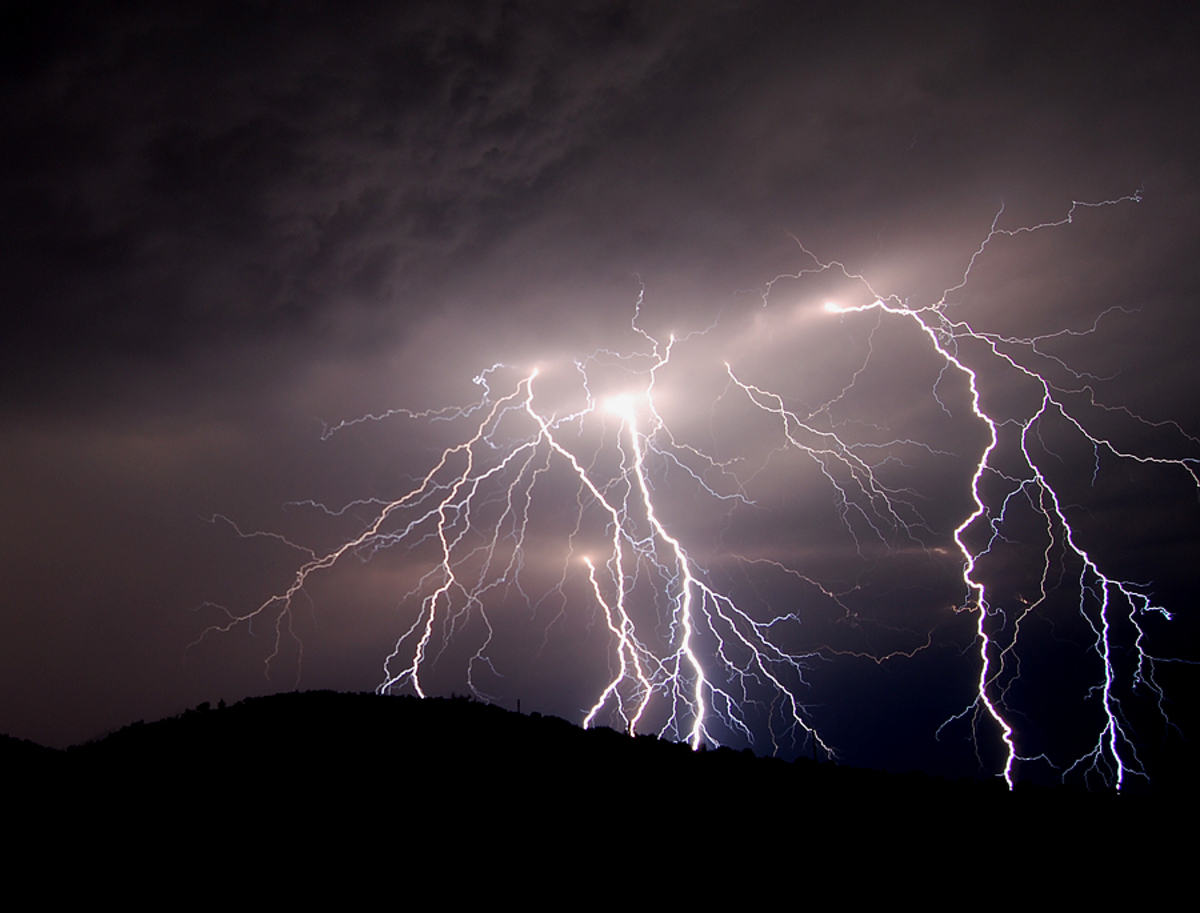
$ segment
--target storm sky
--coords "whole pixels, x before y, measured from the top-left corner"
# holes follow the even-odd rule
[[[678,529],[713,577],[762,609],[801,615],[794,650],[830,644],[800,693],[825,738],[851,763],[967,774],[995,773],[994,743],[981,772],[965,725],[934,738],[938,723],[969,705],[978,669],[972,614],[951,611],[965,596],[949,534],[970,510],[970,468],[986,441],[960,378],[938,381],[942,366],[912,322],[876,313],[829,315],[823,304],[869,305],[873,292],[923,307],[951,288],[949,317],[1005,337],[1091,330],[1048,340],[1041,365],[1068,386],[1060,361],[1087,375],[1096,401],[1144,416],[1074,404],[1131,450],[1175,460],[1200,456],[1197,363],[1200,203],[1197,20],[1156,4],[930,4],[702,2],[190,3],[185,10],[143,3],[8,4],[0,63],[0,288],[6,301],[0,391],[3,548],[0,554],[0,731],[58,747],[197,704],[297,686],[361,690],[380,684],[383,660],[417,608],[402,601],[429,556],[396,548],[371,563],[354,557],[318,579],[293,606],[298,633],[266,678],[274,623],[255,623],[187,647],[226,610],[242,614],[288,586],[305,554],[264,532],[322,552],[363,528],[367,506],[333,517],[311,506],[401,497],[464,429],[398,417],[323,431],[363,415],[471,404],[481,391],[471,380],[494,363],[546,371],[546,399],[579,395],[571,363],[593,351],[647,352],[631,321],[658,340],[712,328],[680,343],[659,404],[679,441],[731,461],[753,507],[702,496],[663,474]],[[1154,655],[1199,660],[1195,598],[1200,521],[1195,481],[1180,469],[1109,460],[1094,483],[1091,450],[1046,428],[1071,509],[1114,574],[1147,584],[1176,620],[1148,625]],[[856,384],[828,417],[861,443],[911,438],[889,469],[926,524],[918,535],[854,540],[812,461],[779,452],[777,429],[730,392],[725,366],[809,410]],[[587,665],[597,617],[584,589],[568,590],[565,622],[508,594],[514,624],[497,643],[497,702],[581,720],[588,689],[564,683]],[[1029,712],[1030,748],[1090,714],[1088,636],[1067,595],[1030,623],[1028,675],[1010,695]],[[997,598],[1013,608],[1032,596],[1028,550],[995,552]],[[1030,387],[995,370],[984,403],[1007,418],[1027,414]],[[1070,225],[996,238],[963,276],[998,214],[1002,230],[1063,220],[1073,205],[1138,195],[1141,201],[1076,209]],[[1179,664],[1163,666],[1174,713],[1195,723],[1194,678]],[[552,520],[528,546],[531,588],[559,561]],[[841,607],[750,562],[771,559],[847,594]],[[1132,707],[1140,739],[1161,755],[1177,738],[1154,715]],[[877,663],[847,654],[907,650],[929,643],[917,657]],[[444,689],[461,691],[446,653]],[[813,275],[814,258],[846,266]]]

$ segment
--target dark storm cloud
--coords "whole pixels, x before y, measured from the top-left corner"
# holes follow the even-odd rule
[[[1000,198],[1039,195],[1069,177],[1075,196],[1107,196],[1136,182],[1169,181],[1181,163],[1159,155],[1165,111],[1186,115],[1175,29],[1151,41],[1152,23],[1128,34],[1121,18],[929,9],[918,14],[845,6],[834,12],[757,5],[643,9],[605,3],[576,4],[552,14],[517,4],[374,4],[343,12],[322,6],[210,3],[171,13],[140,5],[32,8],[19,18],[5,100],[3,270],[18,314],[5,338],[9,387],[62,383],[74,365],[88,364],[89,383],[115,370],[112,357],[170,357],[244,341],[349,334],[352,347],[395,337],[451,302],[468,311],[557,310],[564,297],[611,305],[630,294],[629,272],[653,272],[663,302],[692,298],[716,279],[727,288],[758,287],[767,273],[790,266],[788,231],[847,257],[898,256],[920,261],[946,242],[945,223],[967,217],[983,221]],[[948,278],[925,267],[914,291],[932,292]]]
[[[22,52],[5,84],[3,269],[21,317],[7,336],[6,364],[19,377],[114,352],[139,358],[270,334],[326,329],[325,313],[347,306],[396,307],[408,323],[440,303],[431,285],[491,243],[530,202],[547,173],[598,138],[610,110],[670,51],[671,25],[604,3],[547,16],[518,6],[462,4],[367,4],[349,12],[318,5],[215,4],[173,13],[135,4],[24,11],[9,41]]]
[[[744,462],[755,509],[703,515],[686,502],[676,514],[730,585],[755,590],[737,550],[826,571],[859,617],[851,621],[823,602],[811,625],[840,648],[909,649],[933,628],[940,670],[964,655],[966,618],[938,615],[957,594],[945,539],[970,499],[938,482],[959,477],[980,445],[980,428],[952,421],[928,393],[940,370],[921,334],[898,318],[823,313],[824,300],[869,304],[871,290],[837,273],[767,284],[813,264],[796,243],[865,275],[875,289],[925,304],[956,285],[1002,203],[1001,228],[1061,219],[1073,200],[1115,199],[1143,187],[1144,202],[1081,212],[1066,230],[995,240],[952,302],[955,314],[1009,335],[1087,329],[1107,307],[1096,337],[1057,337],[1042,349],[1094,375],[1098,398],[1195,432],[1197,179],[1196,22],[1159,7],[1085,4],[1058,7],[759,3],[595,3],[197,3],[180,10],[139,3],[10,5],[0,65],[0,288],[7,303],[0,374],[6,492],[1,730],[59,742],[192,703],[291,685],[296,651],[275,685],[261,678],[264,631],[183,649],[213,616],[189,611],[209,600],[244,610],[287,585],[300,553],[273,539],[242,540],[214,514],[323,548],[364,520],[365,508],[335,520],[285,502],[390,497],[423,472],[451,432],[400,422],[354,427],[321,442],[322,425],[399,406],[437,407],[475,396],[471,378],[494,361],[559,367],[598,345],[638,346],[628,322],[644,287],[643,326],[656,333],[718,327],[678,350],[695,372],[661,386],[682,440]],[[869,542],[864,571],[811,462],[778,452],[779,431],[730,392],[723,364],[809,408],[831,400],[864,364],[859,385],[826,416],[878,444],[903,427],[942,455],[890,466],[891,479],[918,492],[934,551]],[[398,624],[396,603],[415,570],[399,556],[319,584],[303,615],[307,686],[372,687]],[[1140,535],[1126,566],[1177,571],[1195,552],[1195,517],[1175,478],[1137,481],[1071,488],[1075,502],[1106,505],[1096,536],[1112,516]],[[1110,415],[1106,425],[1167,456],[1182,456],[1180,437]],[[1030,392],[1016,383],[991,392],[990,407],[1020,415]],[[867,737],[838,731],[838,740],[874,760],[887,754]],[[960,417],[968,404],[961,377],[939,391]],[[531,565],[553,566],[553,541],[531,549]],[[816,605],[812,587],[796,583],[785,598]],[[860,705],[827,711],[847,731]],[[838,682],[868,703],[873,684]]]

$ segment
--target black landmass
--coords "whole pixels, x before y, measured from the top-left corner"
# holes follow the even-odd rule
[[[228,707],[201,707],[160,722],[135,724],[95,741],[60,752],[2,736],[0,754],[9,795],[5,816],[11,872],[49,872],[76,873],[88,891],[115,878],[133,892],[163,879],[199,890],[266,890],[274,900],[301,899],[344,881],[345,902],[360,891],[418,892],[434,886],[440,900],[524,892],[548,902],[581,902],[591,890],[665,897],[810,897],[898,897],[916,890],[953,890],[962,902],[1004,892],[1104,896],[1116,886],[1182,879],[1191,856],[1191,795],[1132,795],[1019,785],[1011,794],[1000,780],[949,782],[916,773],[901,776],[802,759],[792,763],[722,748],[697,752],[677,743],[601,729],[585,731],[560,719],[514,713],[475,701],[309,692],[250,699]]]

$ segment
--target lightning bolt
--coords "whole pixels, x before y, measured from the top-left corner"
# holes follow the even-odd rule
[[[736,738],[758,745],[767,730],[772,752],[809,746],[835,756],[802,698],[812,664],[848,655],[887,663],[933,647],[929,631],[912,648],[870,652],[801,645],[802,611],[773,612],[767,599],[736,597],[716,584],[711,554],[700,558],[687,536],[689,514],[702,508],[730,521],[737,510],[770,510],[748,494],[758,471],[739,458],[723,460],[669,428],[662,403],[677,394],[666,374],[678,366],[676,348],[712,336],[715,325],[682,337],[658,338],[642,327],[640,294],[629,327],[632,344],[534,368],[494,364],[474,378],[481,395],[470,406],[369,415],[326,429],[323,437],[360,423],[388,419],[443,423],[463,431],[425,474],[395,500],[369,504],[375,515],[333,551],[307,553],[288,588],[245,613],[231,613],[200,636],[269,618],[276,632],[268,672],[291,628],[293,605],[312,577],[350,556],[369,557],[400,546],[421,570],[402,602],[416,611],[384,659],[380,692],[429,693],[426,676],[456,639],[468,642],[465,677],[471,693],[485,699],[504,675],[490,649],[506,617],[520,610],[555,614],[546,631],[570,612],[589,613],[604,644],[606,671],[594,682],[594,701],[581,711],[584,727],[607,724],[688,742],[694,749]],[[827,318],[868,326],[868,361],[882,321],[910,321],[942,366],[932,392],[940,409],[953,416],[943,391],[964,385],[969,416],[985,435],[968,481],[969,509],[946,534],[957,556],[963,595],[954,612],[974,616],[974,697],[938,731],[966,719],[977,748],[990,728],[1002,749],[999,774],[1012,788],[1018,762],[1048,757],[1023,755],[1010,694],[1020,675],[1022,622],[1043,609],[1069,573],[1099,672],[1093,687],[1102,719],[1094,743],[1083,755],[1057,764],[1063,776],[1079,771],[1121,788],[1129,775],[1145,776],[1118,694],[1122,677],[1115,655],[1119,626],[1133,629],[1134,687],[1147,687],[1162,701],[1142,622],[1149,613],[1171,618],[1142,584],[1108,575],[1084,543],[1047,463],[1058,457],[1046,443],[1051,422],[1068,429],[1091,449],[1095,476],[1102,456],[1179,470],[1199,489],[1198,459],[1133,452],[1092,426],[1092,416],[1116,414],[1147,427],[1168,428],[1192,447],[1200,442],[1173,423],[1156,424],[1098,400],[1091,380],[1045,350],[1052,337],[1094,333],[1107,312],[1086,329],[1022,338],[986,332],[952,316],[953,300],[994,238],[1065,227],[1081,210],[1140,201],[1139,194],[1101,203],[1074,203],[1064,219],[1013,229],[1000,228],[1001,208],[958,283],[924,306],[877,292],[866,278],[837,261],[825,262],[799,244],[811,265],[769,282],[762,296],[765,307],[779,281],[833,272],[870,293],[865,305],[826,305]],[[827,484],[842,523],[864,558],[869,543],[937,552],[916,491],[889,481],[889,465],[907,454],[945,456],[943,451],[903,435],[872,443],[833,419],[867,367],[864,361],[837,395],[814,408],[799,408],[728,361],[701,369],[722,371],[724,390],[775,427],[779,447],[812,462]],[[1039,519],[1040,583],[1034,599],[1001,606],[984,565],[1022,526],[1013,516],[1028,508]],[[734,557],[742,569],[765,568],[794,577],[849,624],[859,623],[843,592],[771,557]],[[989,409],[985,390],[1015,381],[1037,389],[1036,406],[1017,416]]]
[[[975,612],[979,669],[975,699],[956,719],[970,716],[976,729],[982,719],[991,719],[1004,746],[1003,778],[1012,788],[1016,761],[1036,759],[1018,754],[1016,733],[1004,706],[1006,663],[1016,663],[1021,621],[1048,599],[1056,544],[1074,557],[1078,565],[1078,610],[1095,637],[1091,646],[1101,665],[1093,692],[1099,696],[1103,722],[1092,749],[1067,765],[1064,775],[1082,768],[1120,789],[1129,774],[1145,776],[1115,688],[1119,675],[1114,662],[1114,613],[1120,612],[1136,632],[1134,684],[1148,686],[1158,697],[1161,710],[1163,694],[1154,679],[1154,658],[1143,650],[1145,633],[1140,620],[1151,612],[1170,619],[1167,609],[1154,603],[1141,584],[1107,575],[1083,545],[1044,466],[1052,452],[1033,446],[1049,417],[1058,416],[1084,440],[1093,452],[1093,482],[1104,451],[1119,459],[1175,467],[1200,488],[1196,457],[1172,458],[1128,452],[1105,435],[1089,430],[1087,422],[1068,406],[1069,397],[1085,396],[1088,404],[1106,411],[1119,411],[1147,426],[1154,425],[1128,410],[1099,404],[1088,379],[1038,347],[1053,337],[1094,333],[1100,318],[1089,329],[1022,338],[984,332],[948,317],[949,298],[967,285],[973,265],[996,237],[1017,235],[1070,224],[1079,210],[1141,201],[1140,193],[1101,203],[1075,202],[1064,219],[1013,229],[999,228],[1002,207],[983,241],[972,256],[960,282],[927,306],[913,307],[895,296],[880,295],[862,275],[851,273],[841,262],[823,262],[801,246],[819,272],[833,270],[865,287],[873,299],[869,304],[844,307],[828,302],[828,312],[845,315],[877,311],[915,323],[944,363],[944,370],[960,374],[967,381],[971,413],[987,429],[988,439],[969,482],[974,508],[952,532],[962,560],[963,602],[958,611]],[[883,538],[885,525],[910,531],[895,508],[894,494],[877,481],[871,467],[835,434],[817,430],[810,419],[785,410],[782,399],[739,380],[730,369],[730,376],[757,407],[779,417],[788,442],[816,460],[833,481],[828,465],[835,462],[853,483],[854,505],[865,517],[873,518],[872,529]],[[1046,539],[1038,598],[1017,609],[1010,625],[1007,611],[992,603],[978,564],[1002,538],[1009,506],[1021,499],[1034,508],[1044,522]],[[966,353],[971,342],[976,356],[1036,385],[1040,393],[1037,407],[1027,416],[1000,420],[983,407],[979,368],[972,366]],[[1033,366],[1038,361],[1055,363],[1079,383],[1059,386]],[[1020,458],[1016,467],[1001,467],[998,455],[1003,437],[1015,437]],[[996,507],[983,493],[987,479],[1001,479],[1009,489]],[[982,548],[970,544],[971,533],[983,523],[991,532]],[[1168,422],[1192,445],[1200,441]],[[839,494],[847,498],[848,486],[834,482]]]

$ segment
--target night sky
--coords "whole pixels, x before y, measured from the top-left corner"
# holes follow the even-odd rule
[[[652,342],[680,339],[655,384],[655,404],[683,458],[651,460],[656,505],[711,584],[757,618],[794,614],[776,638],[804,661],[803,714],[847,763],[957,775],[994,775],[1003,759],[994,723],[939,725],[972,705],[981,661],[952,531],[972,512],[971,473],[987,441],[962,374],[946,367],[912,319],[875,311],[833,314],[823,306],[866,307],[879,295],[917,309],[945,299],[945,317],[1001,339],[1048,337],[1018,351],[1058,387],[1073,414],[1124,452],[1171,461],[1199,458],[1200,146],[1198,20],[1158,4],[926,4],[701,2],[191,3],[183,10],[150,3],[7,3],[0,57],[0,287],[6,304],[1,365],[0,731],[59,747],[195,705],[296,688],[375,689],[395,640],[417,620],[422,594],[404,599],[435,561],[428,537],[346,557],[294,598],[275,660],[277,610],[204,638],[204,632],[286,590],[307,558],[352,539],[479,425],[396,415],[325,431],[363,416],[471,405],[483,370],[501,397],[537,366],[546,413],[580,408],[583,361],[596,398],[645,389]],[[1145,653],[1163,660],[1200,660],[1200,500],[1185,466],[1096,456],[1060,415],[1032,435],[1080,541],[1105,572],[1138,584],[1175,617],[1143,616]],[[999,632],[1035,599],[1049,547],[1048,598],[1024,619],[996,695],[1017,731],[1022,776],[1049,781],[1097,741],[1102,667],[1079,601],[1079,568],[1024,500],[985,561]],[[495,636],[482,690],[499,705],[581,720],[610,675],[609,636],[577,555],[566,552],[579,489],[558,465],[538,480],[520,582],[488,591]],[[851,441],[903,503],[904,528],[880,529],[840,500],[821,472],[731,380],[729,370]],[[1125,720],[1151,771],[1200,735],[1195,666],[1157,662],[1174,731],[1137,675],[1136,634],[1125,612],[1112,634]],[[1011,429],[1037,405],[1036,385],[965,342],[959,354],[978,360],[983,406]],[[462,693],[479,633],[476,612],[427,674],[432,693]],[[611,478],[620,416],[596,414],[571,440]],[[762,705],[753,747],[792,756],[812,751]],[[1067,219],[1068,224],[993,237],[963,277],[994,223],[1004,231]],[[1004,479],[993,473],[981,490],[1003,498]],[[647,573],[636,594],[658,612]]]

